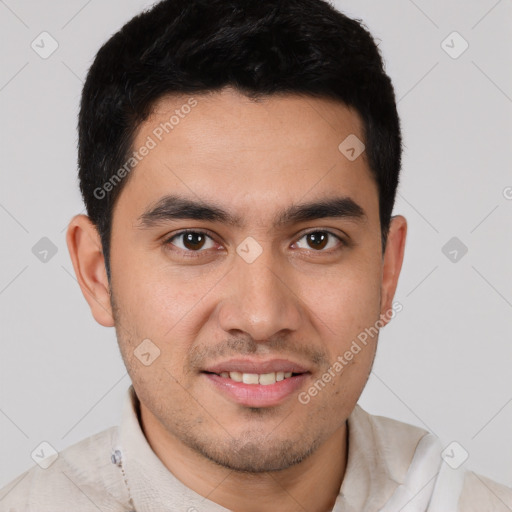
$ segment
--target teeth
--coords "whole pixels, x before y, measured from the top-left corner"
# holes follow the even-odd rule
[[[231,372],[223,372],[219,375],[224,378],[229,378],[237,382],[242,382],[246,384],[251,384],[270,385],[283,380],[292,376],[292,372],[284,372],[280,371],[276,372],[272,372],[263,374],[245,373],[235,371]]]
[[[240,382],[244,381],[243,380],[243,374],[240,372],[236,372],[229,372],[228,374],[228,378],[230,378],[235,381]]]
[[[242,379],[243,383],[248,384],[258,384],[258,374],[244,373],[242,375]]]
[[[259,377],[259,383],[263,385],[275,384],[276,380],[276,374],[277,373],[273,372],[271,373],[261,374]]]

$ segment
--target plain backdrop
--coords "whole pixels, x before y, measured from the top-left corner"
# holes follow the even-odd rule
[[[372,374],[359,403],[365,410],[423,427],[439,436],[445,446],[455,440],[468,452],[467,467],[512,487],[512,178],[510,154],[512,127],[512,2],[508,0],[387,0],[340,0],[334,4],[346,14],[363,20],[377,40],[395,87],[404,136],[403,170],[395,211],[408,219],[409,231],[404,264],[396,296],[404,310],[381,332],[379,348]],[[5,0],[0,3],[1,64],[0,71],[1,144],[0,219],[1,238],[0,253],[0,487],[34,464],[29,454],[44,440],[58,450],[119,422],[122,399],[130,383],[117,348],[115,331],[95,324],[76,281],[65,242],[66,226],[73,215],[83,211],[76,173],[77,113],[84,77],[99,47],[129,19],[152,3],[141,0],[55,0],[51,2]],[[59,47],[45,59],[30,46],[45,37],[47,52],[55,40]],[[41,261],[40,247],[50,248],[45,261]]]

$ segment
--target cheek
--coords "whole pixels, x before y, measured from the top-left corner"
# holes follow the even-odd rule
[[[115,277],[113,273],[113,287],[119,310],[120,322],[129,335],[124,337],[124,342],[134,346],[147,338],[157,345],[161,352],[161,361],[177,363],[180,353],[185,355],[195,338],[196,330],[200,328],[197,315],[203,316],[204,305],[203,301],[222,274],[217,275],[215,271],[206,272],[197,270],[194,275],[184,268],[174,267],[164,262],[157,265],[143,265],[139,263],[143,259],[134,257],[125,260]]]
[[[313,314],[312,319],[324,338],[331,340],[330,346],[342,350],[347,342],[348,343],[366,328],[372,326],[379,319],[380,309],[380,268],[378,260],[366,261],[361,258],[353,264],[342,265],[335,269],[331,269],[328,273],[319,273],[315,276],[310,276],[303,283],[303,291],[302,296],[306,304]]]

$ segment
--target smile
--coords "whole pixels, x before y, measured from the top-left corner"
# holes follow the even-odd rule
[[[233,403],[251,408],[277,406],[298,393],[304,388],[307,380],[311,375],[310,373],[274,372],[260,374],[232,371],[219,374],[208,372],[200,373],[206,378],[209,385],[213,388],[214,392],[219,394]]]
[[[245,384],[250,384],[271,385],[288,378],[292,377],[294,374],[291,372],[286,372],[282,371],[258,374],[256,373],[245,373],[237,371],[230,372],[224,372],[220,373],[220,377],[230,379],[236,382],[242,382]]]

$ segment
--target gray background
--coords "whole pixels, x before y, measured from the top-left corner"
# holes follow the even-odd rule
[[[395,212],[406,216],[410,226],[404,265],[396,296],[405,309],[381,332],[380,345],[373,372],[359,404],[370,412],[391,417],[432,430],[446,445],[455,440],[470,454],[466,466],[512,487],[512,345],[509,340],[512,326],[512,178],[510,159],[512,124],[511,1],[354,0],[335,2],[338,9],[363,20],[378,40],[395,87],[403,126],[405,148],[402,179]],[[44,440],[59,450],[95,432],[118,423],[123,395],[130,382],[117,349],[114,330],[96,325],[77,284],[65,243],[65,229],[72,215],[83,210],[76,177],[76,119],[83,78],[101,44],[150,2],[139,0],[60,0],[51,2],[0,0],[0,32],[2,36],[2,64],[0,68],[1,144],[0,226],[1,230],[0,301],[1,328],[0,375],[0,486],[34,464],[29,454]],[[41,58],[30,46],[43,30],[49,32],[60,46],[48,59]],[[456,59],[447,54],[441,43],[455,30],[469,43],[469,48]],[[43,263],[31,250],[42,237],[48,237],[58,250]],[[456,262],[449,260],[451,248],[441,249],[454,236],[469,249],[465,256],[458,250]],[[451,53],[462,50],[461,39],[447,39]]]

